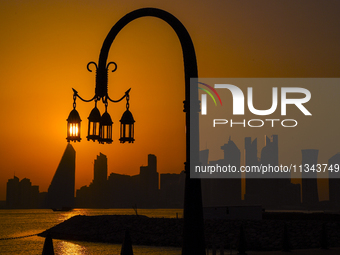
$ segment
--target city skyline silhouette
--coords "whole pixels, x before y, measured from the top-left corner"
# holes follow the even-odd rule
[[[164,173],[160,174],[157,170],[157,155],[148,154],[147,166],[140,166],[139,174],[132,176],[109,171],[108,157],[100,152],[94,160],[93,169],[93,179],[91,183],[75,190],[75,167],[76,153],[72,145],[68,143],[47,192],[39,192],[39,186],[32,186],[30,179],[25,178],[20,181],[17,176],[7,181],[6,208],[50,208],[54,209],[71,208],[183,208],[185,174]],[[338,192],[340,180],[333,171],[329,174],[336,178],[327,179],[330,184],[326,187],[319,184],[316,171],[302,174],[304,178],[298,183],[294,183],[292,176],[288,173],[274,173],[268,178],[259,178],[258,174],[252,173],[235,173],[226,178],[223,173],[211,179],[202,179],[203,207],[239,206],[244,205],[251,206],[258,205],[265,209],[292,210],[328,209],[333,210],[340,207]],[[261,156],[257,158],[257,138],[245,137],[244,146],[246,157],[242,164],[240,149],[233,141],[231,137],[220,149],[224,151],[223,158],[213,161],[209,161],[209,150],[200,151],[202,165],[234,166],[239,170],[241,165],[252,166],[266,165],[279,166],[279,138],[276,134],[271,137],[266,137],[266,146],[261,149]],[[318,164],[318,150],[301,150],[301,165],[309,164],[313,165]],[[340,154],[336,154],[328,160],[329,164],[340,164]],[[329,199],[324,199],[319,195],[326,191],[329,195]]]

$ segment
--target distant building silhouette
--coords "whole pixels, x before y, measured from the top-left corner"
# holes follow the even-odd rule
[[[92,190],[93,198],[92,197],[93,206],[97,208],[104,208],[106,207],[107,199],[107,178],[108,168],[107,159],[106,155],[100,153],[94,161],[94,177],[93,181],[90,186],[91,186]]]
[[[39,201],[39,186],[31,186],[31,182],[29,179],[25,178],[20,181],[18,177],[14,176],[13,179],[9,179],[7,183],[6,196],[6,208],[11,209],[24,209],[39,208],[40,206]]]
[[[246,186],[245,201],[250,204],[262,204],[261,195],[261,193],[259,187],[261,187],[262,183],[262,179],[260,179],[254,178],[259,174],[248,172],[250,173],[246,173]],[[258,154],[257,145],[257,138],[256,138],[252,141],[251,142],[251,137],[245,137],[245,141],[244,158],[245,166],[259,166],[260,164],[257,154]]]
[[[184,196],[184,194],[185,172],[183,171],[179,174],[160,174],[160,200],[159,207],[164,208],[183,208]]]
[[[263,204],[270,207],[275,208],[281,207],[282,208],[287,205],[300,205],[300,184],[291,184],[291,176],[290,172],[279,172],[274,172],[267,175],[271,178],[264,179],[263,187],[265,187],[262,191],[262,196],[264,199]],[[278,135],[273,135],[271,139],[266,136],[265,138],[266,142],[261,152],[261,164],[267,166],[279,166],[279,161],[278,154],[279,156],[278,143]]]
[[[141,166],[140,168],[139,181],[139,202],[140,206],[149,208],[156,207],[158,203],[159,191],[159,175],[157,171],[157,159],[155,155],[149,153],[148,158],[148,165],[146,166]]]
[[[108,178],[108,201],[107,206],[110,208],[131,208],[135,206],[139,207],[138,194],[138,184],[139,180],[138,175],[132,176],[114,173],[111,173]]]
[[[208,165],[209,159],[209,149],[204,149],[206,150],[202,150],[199,152],[199,156],[200,162],[202,165]]]
[[[100,154],[95,161],[94,179],[90,185],[81,187],[76,193],[77,207],[108,208],[131,208],[136,206],[139,208],[154,208],[158,207],[160,203],[159,180],[159,175],[157,171],[157,159],[155,155],[151,154],[148,155],[148,166],[140,166],[140,172],[138,175],[132,176],[114,173],[111,173],[107,180],[107,159],[105,155]]]
[[[290,206],[300,206],[300,184],[291,184],[291,177],[289,172],[273,172],[271,173],[266,173],[267,178],[257,178],[262,176],[258,173],[246,173],[246,192],[245,199],[248,204],[260,204],[266,208],[286,208]],[[252,143],[250,137],[245,137],[245,166],[258,166],[260,165],[269,167],[270,166],[274,167],[279,165],[279,156],[278,135],[273,135],[272,138],[265,136],[265,145],[261,151],[261,158],[257,159],[257,142],[256,138]]]
[[[74,207],[75,180],[75,160],[76,154],[74,149],[70,143],[68,143],[64,153],[50,185],[48,189],[48,192],[46,197],[45,206],[50,208]]]
[[[6,204],[7,208],[19,208],[20,202],[20,185],[19,178],[15,176],[14,175],[13,179],[9,179],[7,183],[6,196]]]
[[[245,140],[245,165],[259,165],[259,160],[257,154],[258,153],[257,148],[257,138],[256,138],[252,141],[251,142],[251,137],[246,137]]]
[[[337,153],[328,160],[328,165],[327,167],[333,170],[328,170],[329,178],[329,201],[332,207],[336,209],[340,209],[340,172],[335,169],[340,166],[340,153]]]
[[[94,207],[92,204],[92,195],[91,191],[89,187],[85,185],[84,187],[83,185],[80,189],[76,190],[75,207],[80,208],[90,208]]]
[[[263,176],[259,173],[246,173],[246,198],[250,203],[263,205],[265,207],[275,207],[277,203],[280,187],[280,179],[278,179],[278,173],[266,173],[266,178],[258,178]],[[273,135],[271,140],[268,136],[265,136],[265,145],[261,151],[261,156],[260,160],[257,160],[257,142],[256,138],[252,143],[249,137],[245,138],[246,165],[248,162],[249,166],[259,166],[260,164],[264,166],[269,166],[269,165],[273,167],[278,166],[278,135]]]
[[[261,153],[261,163],[264,164],[270,164],[274,166],[277,166],[278,164],[278,135],[273,135],[271,139],[267,136],[265,136],[265,146],[262,148]]]
[[[104,154],[100,153],[94,161],[93,179],[89,186],[84,186],[76,191],[76,207],[101,208],[107,208],[109,203],[107,175],[108,169],[107,157]]]
[[[317,172],[315,171],[302,171],[302,200],[303,206],[309,208],[317,205],[319,201],[318,195],[317,176]],[[315,168],[318,160],[318,150],[314,149],[307,149],[301,151],[302,153],[302,167],[306,167],[306,165],[310,168],[314,165]]]
[[[107,158],[105,154],[100,153],[97,157],[94,162],[94,177],[93,182],[102,185],[107,181],[107,175],[108,169]]]
[[[235,205],[239,205],[241,202],[241,173],[238,171],[234,173],[226,173],[216,174],[222,178],[208,179],[202,179],[202,190],[203,202],[204,206],[216,206]],[[240,169],[240,165],[241,155],[240,151],[236,144],[229,138],[228,142],[220,147],[224,152],[224,158],[219,160],[213,161],[209,161],[209,165],[214,166],[227,166],[234,167],[238,170]],[[201,162],[205,156],[207,160],[206,152],[201,152]],[[204,161],[200,163],[205,164]]]

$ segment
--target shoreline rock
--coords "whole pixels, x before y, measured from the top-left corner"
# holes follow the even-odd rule
[[[285,223],[287,228],[291,249],[303,249],[316,248],[320,247],[321,234],[323,224],[326,229],[327,238],[329,247],[340,247],[340,224],[339,215],[333,217],[323,217],[309,216],[304,218],[299,215],[296,217],[290,216],[288,221],[280,219],[283,215],[271,215],[269,219],[257,220],[205,220],[205,234],[207,247],[218,246],[222,245],[226,248],[237,248],[240,230],[240,226],[243,225],[247,246],[247,250],[258,250],[265,251],[282,249],[283,234]],[[140,215],[117,215],[85,216],[77,215],[45,231],[38,235],[45,237],[48,230],[51,234],[52,238],[65,240],[112,243],[122,244],[126,229],[129,229],[133,245],[162,246],[169,246],[182,247],[182,233],[183,219],[169,218],[150,218]]]

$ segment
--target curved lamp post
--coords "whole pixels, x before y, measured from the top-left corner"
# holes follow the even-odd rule
[[[196,55],[194,47],[190,36],[183,24],[175,17],[166,11],[154,8],[143,8],[131,12],[120,19],[112,28],[105,39],[100,53],[98,65],[94,62],[90,62],[87,67],[92,64],[96,66],[96,83],[95,96],[90,100],[83,100],[74,89],[74,107],[68,119],[68,141],[80,141],[80,118],[78,113],[75,109],[75,101],[77,97],[86,102],[95,100],[95,107],[91,112],[89,119],[89,129],[87,139],[110,143],[112,142],[110,125],[112,125],[112,121],[107,111],[101,116],[96,106],[97,102],[101,99],[107,108],[108,101],[117,102],[127,98],[127,109],[121,119],[121,142],[133,142],[133,128],[134,120],[130,111],[128,102],[129,98],[129,89],[122,98],[116,101],[109,98],[107,91],[108,68],[110,64],[115,64],[114,72],[118,66],[113,62],[107,63],[108,54],[112,43],[120,31],[124,27],[130,22],[138,18],[149,16],[160,18],[169,24],[177,34],[182,48],[185,77],[185,92],[184,111],[186,114],[186,154],[185,173],[186,171],[184,202],[184,217],[183,240],[182,255],[205,255],[205,249],[204,229],[201,188],[200,179],[190,179],[190,170],[193,166],[190,165],[190,157],[198,160],[199,148],[199,136],[197,131],[191,132],[190,125],[198,126],[198,114],[199,110],[198,91],[197,85],[192,84],[190,88],[190,78],[198,78]],[[190,92],[195,102],[190,102]],[[192,109],[190,114],[190,104]],[[105,116],[105,122],[102,121]]]

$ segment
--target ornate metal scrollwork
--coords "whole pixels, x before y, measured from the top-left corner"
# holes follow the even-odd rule
[[[94,64],[96,68],[97,71],[98,67],[96,63],[92,61],[87,64],[87,69],[90,73],[91,72],[93,71],[88,67],[92,64]]]

